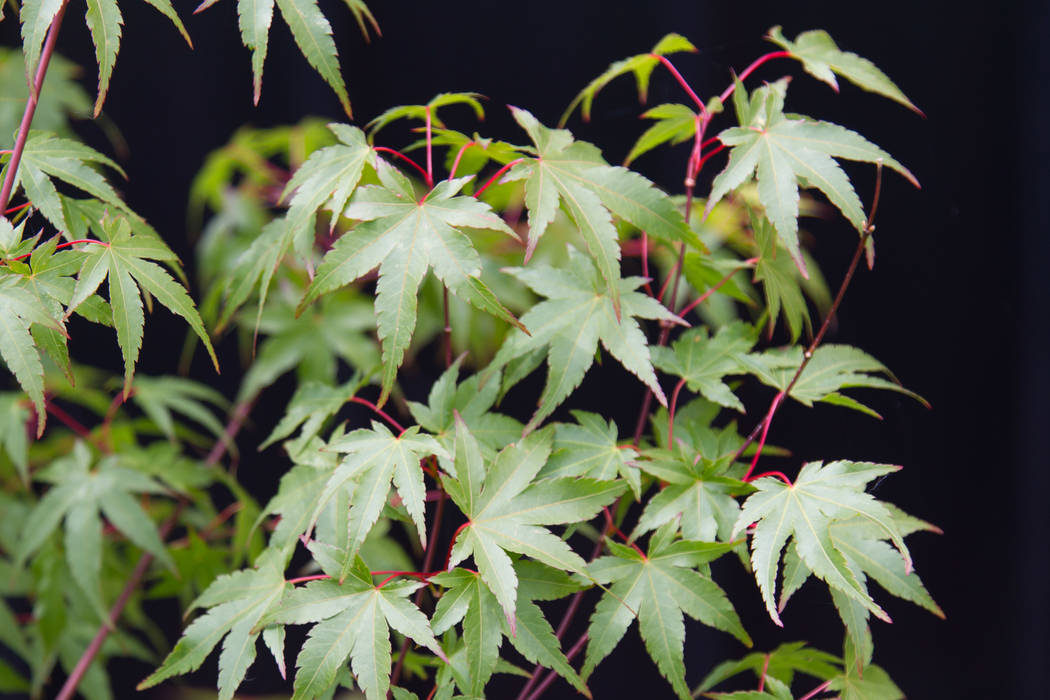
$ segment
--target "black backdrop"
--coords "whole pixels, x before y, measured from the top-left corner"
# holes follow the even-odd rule
[[[333,26],[358,123],[395,104],[424,102],[439,91],[472,90],[488,95],[490,116],[482,131],[521,141],[502,105],[519,104],[551,124],[578,89],[615,59],[644,50],[669,30],[684,33],[702,50],[675,61],[705,96],[767,47],[760,38],[771,25],[783,24],[788,37],[814,26],[827,29],[841,46],[875,60],[925,112],[926,119],[846,85],[839,96],[807,77],[794,81],[789,107],[855,128],[908,165],[925,186],[920,192],[890,174],[878,221],[878,260],[873,274],[862,270],[847,297],[830,340],[857,344],[885,362],[907,385],[932,401],[932,412],[906,400],[881,399],[882,423],[836,410],[782,411],[769,439],[791,447],[801,459],[852,458],[901,463],[906,469],[879,485],[879,495],[944,528],[944,536],[916,535],[913,546],[917,568],[949,618],[943,622],[906,603],[885,599],[897,625],[876,624],[876,657],[912,698],[1047,697],[1041,668],[1047,656],[1047,487],[1047,325],[1043,318],[1050,278],[1042,267],[1047,259],[1047,97],[1048,55],[1040,40],[1050,34],[1046,2],[980,4],[964,9],[955,3],[890,0],[877,5],[836,2],[739,4],[654,0],[644,4],[536,0],[524,4],[372,2],[385,36],[366,47],[342,4],[321,0]],[[129,142],[127,200],[159,229],[190,266],[193,257],[184,222],[189,182],[206,152],[223,144],[239,124],[288,124],[312,113],[340,120],[339,103],[294,48],[287,28],[275,18],[260,107],[252,108],[248,52],[237,39],[235,5],[229,0],[190,18],[191,4],[177,2],[197,47],[191,52],[161,16],[142,3],[122,3],[127,26],[106,110]],[[832,651],[840,641],[827,597],[804,596],[789,608],[787,633],[778,637],[746,579],[726,573],[750,632],[769,645],[818,620],[817,639]],[[592,125],[570,124],[580,137],[599,143],[613,162],[621,159],[641,129],[627,80],[600,94]],[[651,687],[661,694],[670,692],[648,661],[636,664],[632,655],[645,654],[634,631],[592,682],[598,698]],[[171,371],[183,329],[150,322],[143,352],[143,371]],[[629,426],[641,394],[636,382],[623,394],[604,395],[602,380],[583,386],[580,400]],[[844,225],[820,230],[815,253],[836,287],[854,243]],[[686,647],[690,683],[698,680],[717,658],[740,651],[732,642],[698,630]],[[275,449],[240,466],[261,499],[273,493],[281,463]],[[59,51],[90,67],[92,48],[75,3],[60,38]],[[686,154],[680,150],[639,160],[638,167],[665,186],[676,187]],[[258,442],[277,418],[283,386],[277,388],[244,442]],[[74,355],[118,369],[115,345],[94,350],[74,344]],[[649,103],[679,98],[677,85],[657,70]],[[120,666],[118,696],[128,694],[145,669]],[[271,674],[255,668],[249,690],[263,691]],[[870,198],[870,172],[855,170],[863,199]],[[770,80],[795,67],[776,63],[759,75]],[[11,43],[17,27],[10,17],[0,29]],[[80,132],[102,141],[97,130],[85,124]],[[215,381],[233,394],[230,376]],[[231,348],[223,349],[228,365],[237,362]],[[549,698],[568,694],[556,685]]]

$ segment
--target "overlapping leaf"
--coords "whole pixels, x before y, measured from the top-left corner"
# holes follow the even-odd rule
[[[386,402],[416,325],[417,290],[428,269],[432,267],[436,275],[451,291],[480,309],[517,325],[521,325],[496,299],[480,279],[481,260],[463,228],[485,229],[515,234],[488,206],[470,197],[457,195],[469,178],[442,181],[419,202],[407,177],[384,161],[379,161],[378,173],[383,186],[368,186],[358,190],[344,213],[346,217],[364,221],[338,239],[322,261],[301,305],[301,309],[321,295],[354,281],[379,266],[375,305],[379,336],[383,351],[382,391],[378,404]]]
[[[889,617],[872,599],[853,571],[831,535],[832,523],[857,516],[868,522],[894,544],[901,556],[906,570],[911,570],[911,560],[901,532],[888,508],[863,490],[870,480],[899,470],[895,466],[839,461],[824,465],[818,462],[806,463],[791,486],[773,477],[764,477],[751,483],[758,490],[747,499],[734,527],[734,537],[750,525],[755,524],[751,540],[752,566],[768,612],[775,623],[782,625],[775,602],[776,576],[782,550],[791,538],[802,562],[829,586],[862,605],[878,617],[888,621]]]
[[[571,412],[577,423],[559,423],[555,425],[554,449],[550,459],[539,474],[540,478],[575,477],[586,477],[602,480],[624,479],[631,488],[637,500],[641,498],[641,482],[638,467],[635,461],[639,453],[630,446],[617,444],[618,430],[615,422],[604,420],[599,414],[575,410]]]
[[[695,568],[725,553],[730,546],[681,541],[670,544],[667,537],[654,537],[646,554],[613,542],[608,543],[613,554],[599,558],[588,567],[589,574],[599,583],[612,584],[597,605],[590,619],[587,650],[581,674],[586,679],[601,660],[615,648],[634,619],[638,618],[640,632],[648,652],[680,698],[687,700],[692,697],[685,681],[684,646],[685,632],[683,614],[731,634],[750,647],[751,642],[726,594],[709,576],[698,572]]]
[[[547,354],[548,372],[547,379],[538,407],[529,424],[531,429],[552,412],[577,387],[592,364],[599,343],[629,371],[651,388],[658,401],[666,406],[666,399],[653,370],[646,338],[636,319],[651,319],[685,324],[652,297],[635,291],[645,281],[636,277],[616,280],[616,287],[621,307],[618,315],[613,297],[589,259],[570,249],[569,265],[561,270],[542,265],[506,270],[538,293],[549,298],[533,307],[521,318],[531,335],[516,331],[510,334],[486,372],[491,372],[519,358],[534,360],[529,371],[542,359],[541,353]]]
[[[266,613],[276,607],[290,586],[286,583],[279,567],[270,558],[265,560],[255,569],[241,571],[219,577],[191,606],[210,609],[186,628],[182,637],[158,669],[138,685],[139,690],[146,689],[174,676],[189,673],[200,666],[219,642],[223,642],[219,660],[219,699],[230,700],[255,658],[257,640],[262,630],[257,628]]]
[[[863,207],[848,178],[834,158],[882,164],[895,170],[917,187],[919,183],[910,172],[888,154],[853,131],[831,123],[787,116],[782,112],[786,85],[765,87],[755,91],[763,108],[756,109],[749,124],[728,129],[719,134],[719,141],[732,148],[726,168],[714,179],[706,207],[708,211],[729,192],[756,174],[758,196],[781,241],[790,253],[801,270],[805,270],[798,241],[799,185],[818,188],[858,231],[863,231],[865,220]]]
[[[297,658],[293,699],[318,698],[332,686],[349,658],[358,684],[369,700],[385,698],[389,685],[392,653],[388,629],[393,628],[444,659],[444,653],[433,635],[428,619],[406,597],[424,584],[417,582],[393,582],[381,587],[373,585],[367,570],[358,559],[352,574],[340,584],[333,580],[314,581],[292,591],[262,624],[304,624],[315,622]]]
[[[841,393],[841,389],[863,387],[890,390],[907,395],[925,404],[925,399],[894,382],[876,374],[882,374],[894,379],[889,370],[875,358],[852,346],[829,344],[817,348],[788,395],[808,407],[818,401],[848,407],[880,418],[873,410],[851,397]],[[784,350],[769,350],[763,353],[742,356],[741,361],[764,383],[785,392],[803,359],[802,348],[795,347]]]
[[[575,142],[568,131],[544,127],[530,112],[512,107],[514,117],[535,144],[536,159],[528,159],[512,168],[505,177],[505,181],[525,179],[525,204],[529,211],[529,231],[525,260],[529,259],[538,242],[555,216],[560,201],[579,231],[607,287],[618,318],[620,308],[618,282],[620,278],[618,233],[612,221],[612,215],[618,216],[654,237],[669,241],[686,241],[698,248],[702,246],[670,198],[642,176],[626,169],[607,165],[596,147],[586,142]]]
[[[671,347],[656,347],[651,350],[654,365],[660,370],[682,377],[691,391],[698,392],[714,403],[743,412],[745,407],[723,380],[724,376],[747,373],[747,368],[737,357],[750,351],[757,340],[757,335],[753,327],[742,322],[736,322],[720,328],[711,338],[706,327],[691,329],[680,336]]]
[[[218,362],[210,340],[192,300],[184,288],[175,281],[164,269],[151,260],[170,260],[175,256],[159,239],[133,233],[127,219],[120,218],[104,228],[108,236],[104,244],[91,246],[85,253],[75,289],[67,311],[68,315],[95,292],[104,280],[108,280],[109,302],[112,312],[112,320],[124,358],[125,377],[124,394],[129,395],[143,336],[144,317],[141,293],[149,294],[158,302],[185,320],[204,344],[217,370]]]
[[[811,30],[800,33],[793,42],[785,38],[779,26],[769,29],[768,39],[790,53],[795,58],[801,61],[806,72],[837,90],[836,74],[865,90],[882,95],[918,112],[920,111],[885,74],[870,61],[853,53],[840,50],[828,33],[822,30]]]
[[[113,456],[102,459],[95,469],[91,469],[92,455],[84,443],[78,441],[70,455],[54,462],[35,477],[54,484],[26,518],[16,557],[21,563],[38,550],[53,531],[64,521],[65,551],[72,576],[102,617],[106,614],[101,595],[100,580],[103,541],[102,515],[130,541],[170,567],[175,567],[153,523],[132,494],[141,493],[162,494],[165,490],[159,483],[137,471],[121,466],[119,457]]]
[[[583,559],[563,540],[552,533],[546,526],[588,520],[624,491],[624,483],[569,478],[549,479],[531,483],[552,451],[550,431],[535,432],[500,452],[491,468],[485,465],[476,440],[462,421],[457,421],[454,474],[442,477],[448,494],[470,521],[457,533],[447,565],[452,568],[472,554],[481,578],[499,601],[513,633],[516,627],[515,617],[518,579],[507,552],[516,552],[560,570],[582,573],[586,565]]]

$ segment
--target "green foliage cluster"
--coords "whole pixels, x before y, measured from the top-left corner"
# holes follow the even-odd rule
[[[0,82],[16,87],[50,76],[39,96],[23,92],[27,118],[0,113],[21,141],[4,156],[5,191],[25,201],[0,217],[0,356],[19,389],[0,394],[0,692],[43,693],[59,665],[70,678],[59,696],[111,697],[105,661],[119,654],[155,663],[142,689],[194,672],[217,649],[219,698],[233,698],[262,646],[299,698],[332,697],[338,687],[359,688],[369,700],[418,697],[409,688],[432,688],[429,698],[484,697],[495,673],[524,676],[519,698],[539,698],[555,675],[589,698],[589,681],[635,621],[649,655],[674,695],[754,699],[828,696],[886,700],[903,696],[874,659],[869,617],[890,620],[872,586],[942,615],[916,573],[904,538],[933,527],[872,496],[867,487],[899,467],[843,460],[805,463],[794,476],[755,469],[762,455],[786,454],[765,441],[781,403],[826,403],[879,416],[847,390],[885,389],[912,396],[879,361],[855,347],[822,343],[827,321],[813,334],[812,315],[832,315],[865,249],[871,256],[875,199],[866,210],[839,161],[862,161],[916,179],[885,151],[844,127],[787,111],[788,80],[745,88],[750,73],[769,59],[797,60],[805,71],[837,88],[837,77],[916,109],[884,73],[815,30],[789,40],[775,27],[768,38],[783,49],[761,57],[705,104],[667,58],[694,46],[671,34],[647,52],[615,63],[577,96],[556,128],[511,107],[520,132],[500,141],[449,126],[485,114],[476,94],[458,93],[388,110],[364,128],[336,122],[242,131],[206,162],[192,188],[191,213],[206,225],[199,245],[200,311],[190,298],[178,259],[156,231],[125,203],[106,175],[124,175],[117,162],[75,140],[66,121],[93,111],[50,40],[67,10],[64,0],[25,0],[20,9],[24,52],[0,54]],[[742,566],[752,574],[772,622],[807,579],[821,580],[845,626],[841,657],[795,642],[719,664],[705,678],[687,681],[685,616],[753,645],[729,596],[715,579],[720,566]],[[668,193],[563,128],[578,106],[586,120],[602,87],[629,73],[644,99],[653,71],[664,68],[681,84],[686,102],[654,106],[628,163],[659,147],[691,141],[683,197]],[[213,342],[232,335],[249,358],[233,403],[198,378],[136,374],[147,317],[159,304],[187,322],[187,352],[202,347],[218,368]],[[279,376],[295,371],[298,389],[260,450],[281,448],[286,469],[269,503],[257,504],[223,463],[252,407]],[[858,234],[856,253],[835,301],[799,237],[799,219],[819,192]],[[621,364],[647,392],[633,436],[602,414],[565,409],[596,361]],[[305,57],[351,111],[328,23],[314,0],[275,2]],[[117,0],[89,0],[86,18],[98,61],[97,116],[116,62],[123,22]],[[122,378],[73,362],[70,332],[85,321],[113,328],[124,361]],[[259,98],[274,1],[238,0],[239,26]],[[444,358],[446,367],[423,398],[402,389],[400,371],[422,353]],[[150,599],[176,596],[191,620],[175,644],[147,616]],[[749,436],[738,429],[745,382],[777,391]],[[376,142],[383,127],[402,119],[420,130],[419,160]],[[534,413],[514,416],[499,409],[508,392],[537,384],[544,377]],[[729,155],[708,193],[694,191],[700,170],[723,148]],[[590,618],[575,644],[564,638],[576,611]],[[376,22],[361,0],[348,1],[364,32]],[[288,626],[308,626],[301,649],[286,650]],[[148,0],[187,36],[169,0]],[[352,403],[373,413],[368,426],[346,421]],[[552,601],[568,611],[555,625]]]

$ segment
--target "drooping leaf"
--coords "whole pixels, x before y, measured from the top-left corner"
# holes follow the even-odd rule
[[[665,143],[673,145],[684,142],[695,135],[697,127],[696,120],[697,114],[686,105],[671,103],[656,106],[643,113],[641,118],[656,120],[638,139],[625,159],[623,164],[626,166],[645,153]]]
[[[314,581],[292,591],[262,624],[304,624],[315,622],[297,658],[293,699],[318,698],[335,683],[339,671],[349,658],[358,683],[368,700],[379,700],[385,696],[389,686],[392,653],[388,629],[393,628],[444,659],[444,654],[433,634],[428,620],[406,597],[422,585],[418,582],[395,582],[379,587],[354,575],[340,584],[333,580]]]
[[[21,393],[0,393],[0,442],[23,482],[28,483],[28,447],[27,424],[30,417],[30,412]]]
[[[811,30],[800,33],[793,42],[785,38],[779,26],[769,29],[767,38],[790,53],[793,57],[801,61],[806,72],[837,90],[836,74],[865,90],[879,94],[898,102],[917,112],[922,113],[889,78],[870,61],[853,53],[840,50],[829,34],[823,30]]]
[[[693,568],[716,558],[729,549],[728,545],[708,545],[681,541],[673,543],[659,542],[655,538],[645,554],[623,545],[609,543],[613,554],[601,557],[587,567],[589,574],[600,583],[613,584],[598,603],[590,619],[587,650],[581,674],[586,679],[595,668],[617,645],[634,619],[638,619],[640,632],[649,655],[680,698],[687,700],[692,697],[685,681],[684,646],[685,633],[683,613],[708,625],[729,633],[748,646],[751,642],[725,592],[708,576]]]
[[[899,385],[886,367],[873,357],[853,346],[828,344],[818,347],[788,395],[808,407],[818,401],[852,408],[881,419],[878,414],[852,397],[840,393],[842,389],[861,387],[889,390],[909,396],[926,405],[925,399]],[[803,359],[802,348],[795,347],[784,350],[768,350],[763,353],[743,356],[740,360],[764,383],[785,392]],[[876,374],[886,375],[889,380]]]
[[[55,16],[63,4],[61,0],[27,0],[21,4],[20,15],[22,41],[25,55],[25,75],[24,82],[32,84],[36,74],[44,40]]]
[[[140,375],[134,380],[132,399],[150,418],[163,434],[171,440],[175,440],[175,424],[173,412],[190,419],[207,429],[216,439],[225,440],[228,448],[235,454],[236,447],[225,434],[223,424],[208,406],[228,409],[229,403],[222,394],[208,386],[182,377],[149,377]]]
[[[559,126],[563,126],[577,106],[581,107],[583,120],[589,122],[593,101],[599,91],[615,78],[633,72],[640,101],[644,103],[647,98],[649,81],[653,71],[660,61],[656,56],[667,55],[685,51],[696,52],[696,48],[689,40],[674,32],[663,37],[648,53],[636,55],[613,63],[604,72],[585,87],[574,99],[560,119]]]
[[[116,0],[87,0],[86,22],[94,44],[99,73],[98,91],[94,109],[94,116],[98,116],[107,95],[111,76],[116,60],[121,38],[123,18]]]
[[[751,542],[752,566],[768,612],[775,623],[782,626],[775,601],[775,581],[782,550],[790,538],[805,565],[828,585],[856,601],[881,619],[889,621],[889,617],[874,601],[849,565],[831,534],[832,523],[857,516],[869,522],[890,540],[900,553],[906,570],[911,568],[910,556],[890,510],[863,489],[872,479],[897,471],[899,467],[878,464],[837,461],[826,465],[816,462],[806,463],[791,486],[773,477],[763,477],[751,483],[757,490],[745,502],[733,531],[734,537],[754,522]]]
[[[352,119],[352,112],[346,89],[339,66],[338,56],[330,24],[318,7],[316,0],[276,0],[277,7],[292,33],[293,37],[301,52],[310,64],[330,86],[336,94],[347,116]]]
[[[743,412],[745,407],[723,380],[724,376],[747,373],[747,368],[737,357],[750,351],[758,339],[754,328],[744,322],[738,322],[719,328],[714,337],[709,337],[707,328],[703,327],[688,330],[669,347],[656,347],[651,350],[654,366],[661,370],[682,377],[691,391],[698,392],[712,402]]]
[[[139,691],[151,687],[169,678],[191,672],[200,666],[219,642],[223,641],[219,664],[219,697],[225,700],[231,699],[255,657],[256,641],[262,630],[256,629],[265,615],[280,603],[284,594],[290,587],[285,581],[279,568],[271,562],[264,562],[259,568],[239,571],[219,577],[194,603],[191,608],[201,607],[210,609],[186,628],[177,644],[158,669],[138,685]]]
[[[608,166],[594,146],[585,142],[575,142],[568,131],[545,127],[528,111],[512,108],[513,116],[535,144],[536,159],[527,158],[509,171],[503,181],[525,180],[525,204],[529,211],[529,233],[525,259],[527,263],[540,239],[553,219],[560,201],[579,231],[609,291],[618,318],[620,310],[618,284],[620,278],[618,233],[612,222],[612,215],[616,215],[656,238],[667,241],[684,241],[698,248],[703,246],[669,197],[640,175],[624,168]]]
[[[592,364],[599,343],[629,371],[650,387],[659,402],[666,406],[666,399],[653,370],[646,338],[636,319],[655,319],[676,323],[685,323],[650,296],[634,291],[645,281],[636,277],[616,280],[615,287],[622,311],[617,313],[613,297],[596,269],[586,257],[570,249],[569,266],[563,270],[540,265],[506,270],[538,293],[547,297],[522,316],[522,323],[530,330],[530,335],[517,331],[511,332],[486,372],[491,372],[515,360],[539,351],[547,354],[548,376],[538,407],[529,424],[529,430],[551,413],[577,387]]]
[[[347,455],[332,474],[315,506],[315,520],[329,500],[351,480],[355,482],[350,499],[349,532],[347,567],[353,563],[353,559],[371,528],[375,523],[388,499],[391,482],[396,486],[399,495],[417,529],[421,546],[426,547],[426,529],[424,519],[425,486],[420,461],[428,455],[449,456],[438,442],[428,435],[420,434],[418,426],[412,426],[400,435],[395,435],[383,424],[374,421],[371,429],[355,430],[329,443],[327,450]],[[350,572],[345,567],[339,576],[342,582]]]
[[[417,290],[427,270],[431,267],[448,289],[482,310],[496,313],[503,319],[521,326],[509,311],[482,303],[479,297],[481,261],[469,238],[461,229],[469,227],[514,233],[489,207],[473,198],[457,195],[469,178],[442,181],[421,201],[417,201],[411,182],[402,174],[384,161],[379,161],[378,174],[384,186],[368,186],[358,190],[343,215],[363,222],[340,237],[326,255],[300,305],[300,310],[319,296],[352,282],[379,266],[375,305],[379,336],[383,351],[382,393],[377,403],[383,406],[393,385],[416,324]]]
[[[274,0],[239,0],[237,7],[238,23],[243,44],[252,52],[253,98],[254,104],[258,105],[261,93],[263,69],[268,49],[268,38],[273,16]]]
[[[726,129],[718,137],[723,144],[732,147],[727,165],[715,179],[706,206],[707,213],[728,193],[756,174],[758,197],[780,240],[790,253],[801,270],[805,271],[798,242],[799,184],[819,189],[859,232],[863,232],[866,221],[863,207],[851,183],[834,158],[882,164],[895,170],[917,187],[919,183],[910,172],[888,154],[856,133],[835,124],[798,117],[788,117],[783,113],[784,87],[768,86],[755,91],[752,99],[759,99],[764,108],[757,111],[749,125]]]
[[[799,269],[788,256],[783,246],[779,245],[774,227],[765,216],[750,212],[751,226],[760,254],[755,266],[754,281],[761,282],[769,315],[769,335],[771,336],[782,310],[793,343],[799,339],[804,325],[811,332],[812,326],[808,307],[802,292],[801,275]]]
[[[61,230],[69,230],[70,226],[59,195],[51,179],[55,178],[86,192],[109,206],[122,211],[129,211],[115,190],[93,166],[104,165],[124,175],[123,170],[113,161],[95,150],[76,141],[59,137],[45,132],[30,132],[15,178],[14,187],[22,186],[27,197],[55,227]]]
[[[583,573],[585,561],[545,526],[588,520],[624,491],[624,483],[569,478],[551,479],[531,483],[551,453],[551,436],[548,430],[533,433],[502,450],[490,468],[485,467],[476,441],[462,421],[456,421],[455,474],[442,476],[449,495],[469,519],[468,524],[459,531],[452,547],[448,564],[450,569],[472,554],[481,578],[499,601],[513,634],[516,627],[515,616],[518,580],[507,552],[516,552],[558,569]]]

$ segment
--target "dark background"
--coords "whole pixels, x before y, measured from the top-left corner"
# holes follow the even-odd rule
[[[881,596],[896,625],[875,624],[876,657],[911,698],[1046,698],[1048,551],[1047,369],[1047,191],[1048,57],[1040,38],[1050,36],[1047,3],[926,3],[760,2],[741,4],[655,0],[646,4],[536,0],[522,3],[371,3],[385,35],[367,47],[341,3],[321,1],[334,29],[347,85],[359,125],[392,105],[424,102],[439,91],[473,90],[490,97],[484,134],[523,142],[502,106],[515,103],[553,124],[577,91],[613,60],[645,50],[667,31],[682,32],[701,48],[697,55],[675,57],[675,62],[705,99],[727,85],[730,67],[739,70],[771,46],[760,39],[771,25],[782,24],[788,37],[810,28],[826,28],[841,46],[874,60],[926,114],[925,119],[844,82],[839,96],[789,62],[771,63],[756,79],[795,75],[787,107],[851,127],[892,153],[918,176],[920,191],[889,172],[877,224],[878,264],[855,279],[829,340],[856,344],[885,362],[907,386],[931,400],[932,412],[906,399],[872,398],[886,419],[882,423],[838,409],[780,412],[769,439],[796,451],[788,470],[809,459],[854,458],[903,464],[905,469],[880,485],[877,495],[943,527],[944,536],[917,534],[911,543],[918,571],[948,616],[944,622],[902,601]],[[189,183],[207,151],[223,145],[237,126],[292,123],[310,114],[343,119],[337,100],[298,53],[282,20],[275,18],[260,107],[251,106],[250,59],[237,34],[235,4],[228,0],[193,18],[190,4],[176,3],[196,44],[193,52],[146,3],[124,3],[125,35],[105,110],[129,142],[127,201],[157,227],[188,264],[193,263],[184,220]],[[809,636],[833,652],[841,642],[831,601],[813,590],[788,607],[786,632],[774,630],[746,578],[725,583],[760,647]],[[621,79],[596,99],[593,124],[569,123],[578,136],[601,145],[611,162],[620,161],[642,128],[630,80]],[[629,631],[623,647],[598,671],[592,685],[598,698],[652,688],[660,697],[671,693],[643,653],[636,631]],[[816,254],[832,287],[837,287],[856,240],[845,225],[817,226]],[[686,650],[691,685],[718,659],[742,651],[730,639],[691,631]],[[610,382],[588,383],[579,399],[631,426],[641,392],[635,382],[625,394],[603,395]],[[86,86],[93,89],[92,48],[74,3],[59,40],[59,51],[88,66]],[[637,168],[676,191],[687,153],[683,148],[639,159]],[[150,322],[143,351],[145,371],[170,371],[179,345]],[[654,75],[649,104],[683,99],[673,81],[659,68]],[[870,201],[871,169],[853,169],[862,199]],[[280,412],[261,416],[245,443],[257,442]],[[262,499],[276,487],[276,473],[259,482]],[[1,29],[10,42],[16,22],[10,17]],[[547,695],[560,698],[570,692],[561,684]],[[263,461],[254,471],[264,475],[274,466]]]

